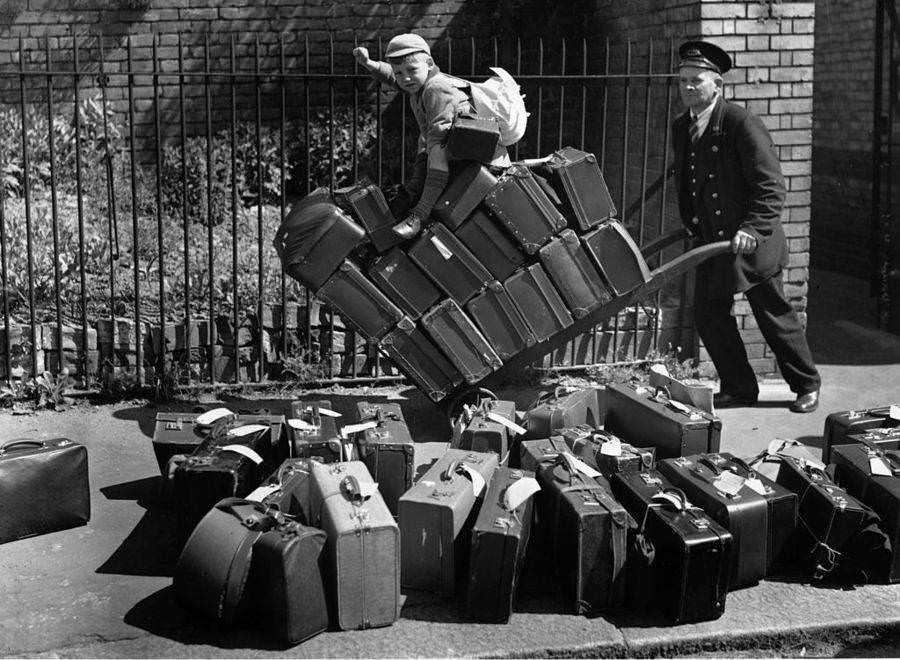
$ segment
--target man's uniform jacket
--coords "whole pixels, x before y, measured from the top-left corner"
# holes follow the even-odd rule
[[[768,131],[760,119],[739,106],[724,100],[720,93],[706,129],[695,145],[691,145],[689,133],[690,115],[687,110],[673,121],[674,166],[681,218],[690,233],[702,243],[730,240],[740,228],[757,238],[758,245],[755,253],[742,255],[725,254],[715,257],[701,267],[700,275],[709,278],[710,298],[726,297],[744,291],[779,272],[788,262],[787,244],[780,217],[785,195],[785,187],[777,154]]]

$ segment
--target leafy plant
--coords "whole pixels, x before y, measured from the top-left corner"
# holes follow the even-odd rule
[[[37,404],[39,408],[49,408],[57,410],[63,410],[69,402],[64,395],[66,388],[70,386],[69,368],[63,368],[56,376],[52,375],[49,371],[45,371],[34,379],[38,396],[38,400]]]

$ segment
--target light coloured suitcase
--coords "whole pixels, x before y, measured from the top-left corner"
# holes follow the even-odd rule
[[[400,535],[398,527],[364,464],[358,460],[342,463],[312,465],[311,493],[321,498],[321,528],[327,533],[326,556],[332,622],[342,630],[363,629],[390,625],[398,618],[400,609]]]
[[[449,449],[399,501],[399,520],[401,532],[401,579],[403,586],[451,596],[455,593],[458,579],[465,579],[472,526],[477,515],[485,486],[498,464],[497,454]]]

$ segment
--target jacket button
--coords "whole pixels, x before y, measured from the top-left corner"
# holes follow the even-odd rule
[[[721,215],[721,210],[717,209],[715,212],[716,217]]]
[[[693,192],[691,193],[693,197],[696,197],[697,193],[695,192]]]
[[[694,178],[692,178],[691,181],[692,183],[696,183],[696,179]]]
[[[719,230],[718,232],[718,236],[721,237],[725,236],[724,235],[724,231],[723,230]]]
[[[711,196],[713,199],[717,199],[719,195],[717,195],[719,194],[714,192]]]
[[[695,217],[692,218],[692,223],[695,225],[699,224],[699,218],[695,216]]]
[[[715,174],[711,173],[710,173],[708,178],[711,179],[715,179]]]

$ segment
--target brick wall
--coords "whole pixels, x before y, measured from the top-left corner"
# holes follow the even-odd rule
[[[871,224],[871,156],[873,111],[875,0],[833,0],[820,5],[815,28],[815,117],[813,125],[812,214],[812,265],[867,279],[872,275],[871,254],[872,247]]]

